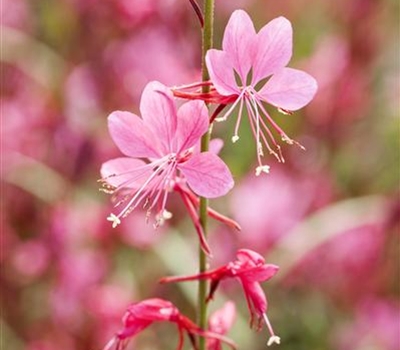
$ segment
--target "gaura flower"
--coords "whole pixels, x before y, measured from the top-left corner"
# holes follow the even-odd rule
[[[236,315],[236,309],[235,304],[231,301],[227,301],[223,306],[223,307],[217,310],[210,316],[208,324],[208,330],[218,334],[225,335],[233,325]],[[220,340],[212,338],[209,338],[207,342],[207,350],[222,350],[222,345]]]
[[[152,210],[156,210],[156,225],[160,224],[170,215],[165,209],[169,192],[178,184],[186,183],[195,194],[209,198],[215,198],[226,194],[233,186],[233,180],[230,171],[222,160],[215,154],[211,152],[200,153],[195,149],[201,137],[209,128],[208,111],[203,101],[188,101],[177,110],[171,91],[160,83],[155,81],[149,83],[145,88],[141,97],[140,108],[142,118],[130,112],[118,111],[111,113],[108,119],[110,134],[118,148],[127,156],[110,160],[103,164],[101,170],[103,186],[105,191],[114,195],[116,200],[116,206],[124,206],[118,214],[111,214],[108,219],[116,227],[124,217],[140,205],[146,208],[149,216]]]
[[[134,303],[129,306],[123,317],[123,329],[118,332],[108,343],[103,350],[111,350],[109,349],[121,350],[125,349],[128,343],[129,339],[136,335],[148,327],[153,323],[159,321],[171,322],[177,324],[179,335],[179,342],[176,350],[182,350],[184,342],[184,333],[186,331],[194,347],[196,348],[195,339],[195,335],[205,337],[208,339],[215,339],[224,342],[229,345],[232,349],[236,348],[235,344],[229,339],[220,334],[209,331],[202,330],[198,326],[185,316],[181,314],[177,308],[170,302],[159,298],[153,298]]]
[[[215,292],[221,280],[228,278],[237,278],[242,285],[249,310],[251,315],[250,324],[252,327],[257,317],[256,329],[261,329],[261,321],[264,321],[271,335],[268,341],[268,345],[275,343],[280,344],[280,339],[274,332],[266,313],[267,311],[267,300],[260,283],[268,280],[276,274],[279,268],[278,266],[270,264],[265,264],[265,260],[260,254],[248,249],[241,249],[237,251],[236,260],[216,269],[190,276],[174,277],[166,277],[160,280],[161,283],[178,282],[209,279],[211,282],[208,300],[212,299]]]
[[[269,115],[262,102],[266,102],[276,107],[282,112],[288,114],[303,107],[311,101],[317,90],[316,80],[308,74],[302,71],[286,67],[292,55],[292,29],[291,24],[285,17],[278,17],[267,24],[257,34],[251,19],[244,10],[236,10],[232,15],[225,29],[222,46],[222,50],[211,49],[207,52],[206,63],[210,76],[211,81],[217,92],[222,96],[221,103],[226,104],[227,100],[233,103],[227,112],[219,119],[224,120],[231,114],[237,105],[240,105],[232,142],[239,141],[239,126],[241,122],[243,107],[247,109],[251,130],[256,140],[258,165],[256,172],[257,176],[262,172],[268,172],[269,167],[262,164],[261,158],[264,154],[264,147],[280,161],[284,161],[280,151],[280,147],[276,142],[270,127],[274,128],[282,140],[290,144],[294,143]],[[273,148],[269,143],[268,139],[272,142]]]

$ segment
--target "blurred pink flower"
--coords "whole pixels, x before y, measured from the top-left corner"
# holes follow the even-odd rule
[[[363,66],[358,63],[355,65],[351,46],[344,38],[336,37],[327,37],[319,43],[315,52],[308,60],[306,65],[308,70],[318,79],[319,89],[311,105],[307,107],[307,112],[312,122],[318,126],[326,126],[326,132],[332,136],[332,127],[338,128],[340,125],[365,116],[369,108],[371,95],[369,87],[370,79]]]
[[[236,308],[234,302],[228,300],[223,306],[223,307],[219,309],[212,314],[209,319],[208,326],[209,331],[213,332],[218,334],[225,335],[233,325],[236,315]],[[220,340],[216,339],[209,338],[207,342],[207,350],[222,350],[222,345]]]
[[[16,159],[14,151],[38,160],[47,159],[50,142],[51,129],[55,112],[49,105],[51,100],[48,90],[44,88],[30,77],[21,72],[16,66],[11,66],[4,70],[4,78],[7,82],[7,89],[5,89],[0,97],[0,101],[2,108],[2,114],[8,118],[3,118],[1,132],[0,143],[5,164],[12,163],[16,163]]]
[[[270,129],[260,114],[263,114],[282,139],[290,144],[294,143],[274,121],[269,115],[261,102],[266,102],[286,113],[302,108],[311,101],[317,90],[317,84],[314,78],[302,71],[286,67],[292,55],[292,29],[291,24],[285,17],[280,17],[273,20],[266,25],[257,34],[254,28],[253,22],[245,11],[237,10],[232,15],[226,27],[223,40],[223,50],[212,49],[207,52],[206,61],[212,83],[219,94],[230,98],[233,104],[220,120],[225,120],[239,103],[239,112],[232,141],[236,142],[239,138],[238,131],[242,116],[242,112],[244,103],[247,110],[252,131],[256,141],[258,165],[256,172],[257,176],[262,172],[268,172],[269,167],[262,164],[261,159],[264,147],[279,160],[284,161],[280,151],[280,147],[276,142]],[[268,136],[275,147],[274,151],[267,140]],[[266,78],[270,79],[263,84]]]
[[[111,42],[104,54],[105,60],[110,66],[113,72],[111,84],[115,82],[114,88],[118,94],[116,97],[117,101],[121,101],[121,95],[126,94],[125,99],[128,105],[139,99],[143,87],[150,81],[157,80],[167,85],[174,85],[181,84],[194,79],[200,74],[198,68],[192,63],[197,61],[195,53],[195,46],[190,44],[190,41],[182,37],[184,30],[179,30],[171,32],[171,26],[165,27],[161,25],[158,26],[154,24],[136,31],[135,34],[124,40]],[[136,10],[137,6],[135,3],[135,12],[137,14]],[[174,24],[176,24],[176,19],[173,20]]]
[[[239,244],[263,253],[269,251],[277,241],[287,234],[310,212],[329,203],[332,196],[332,191],[328,177],[316,171],[302,174],[297,171],[294,175],[292,170],[288,171],[284,168],[278,166],[266,177],[260,177],[248,176],[238,183],[230,199],[231,209],[235,219],[241,223],[242,229],[247,234],[238,236]]]
[[[313,286],[338,299],[348,301],[352,303],[360,299],[360,295],[367,295],[377,292],[382,284],[386,274],[382,265],[385,248],[386,237],[384,228],[382,224],[377,223],[375,224],[367,224],[351,229],[336,236],[308,253],[291,272],[286,281],[287,285],[305,285],[309,288]]]
[[[121,218],[127,215],[141,204],[150,213],[152,209],[156,209],[156,225],[160,224],[171,215],[165,209],[169,192],[184,178],[190,187],[197,195],[209,198],[213,198],[225,195],[233,186],[233,180],[229,170],[223,161],[215,154],[211,152],[196,153],[193,148],[200,140],[201,136],[208,130],[209,123],[207,109],[204,103],[200,101],[191,101],[184,104],[177,110],[171,93],[163,84],[156,82],[150,82],[143,92],[140,106],[142,118],[128,112],[115,111],[109,116],[109,131],[114,141],[121,151],[129,157],[113,159],[103,164],[101,170],[103,184],[106,192],[112,193],[118,197],[117,206],[124,203],[124,207],[118,215],[111,214],[108,219],[115,227],[121,222]],[[149,158],[148,164],[138,158]],[[203,245],[205,251],[209,249]]]
[[[145,212],[142,210],[138,211],[135,211],[132,213],[121,222],[121,226],[120,235],[122,240],[127,244],[139,249],[147,249],[151,246],[155,244],[162,237],[166,230],[166,227],[161,227],[155,232],[152,226],[147,224],[143,217],[145,216]]]
[[[37,278],[46,270],[49,265],[50,261],[50,254],[45,244],[42,240],[36,239],[32,239],[21,243],[17,245],[13,255],[13,264],[15,269],[22,275],[26,278]]]
[[[203,331],[194,323],[189,319],[180,313],[178,309],[170,302],[159,298],[154,298],[131,304],[123,317],[124,328],[116,334],[116,336],[105,346],[104,350],[108,350],[115,347],[116,350],[121,350],[125,348],[130,338],[136,335],[148,327],[155,322],[162,321],[174,323],[177,325],[179,334],[179,343],[176,349],[180,350],[183,348],[184,336],[184,332],[187,332],[192,342],[194,341],[194,335],[199,335],[208,338],[212,338],[220,340],[235,348],[234,342],[219,334],[208,331]]]
[[[374,297],[362,300],[356,308],[356,318],[354,324],[347,324],[341,330],[335,340],[336,348],[340,350],[363,350],[368,349],[391,350],[396,350],[400,349],[400,310],[399,303],[380,299]]]
[[[54,320],[57,324],[63,324],[63,326],[73,332],[79,333],[82,325],[85,320],[85,315],[83,311],[86,309],[87,295],[88,290],[99,284],[100,280],[104,277],[107,269],[107,257],[99,251],[84,249],[78,251],[76,247],[73,251],[56,252],[62,256],[56,267],[57,277],[54,285],[50,293],[50,302],[52,310],[51,315]]]
[[[76,132],[87,133],[91,130],[87,129],[92,125],[87,118],[95,118],[100,112],[100,87],[95,79],[95,75],[93,72],[93,68],[88,64],[84,64],[77,66],[71,71],[66,80],[64,86],[65,112],[69,126]],[[86,116],[86,118],[82,118],[82,114]]]
[[[33,17],[30,10],[30,6],[26,0],[3,0],[0,7],[0,14],[2,21],[2,25],[11,27],[26,31],[30,31],[32,27],[33,21]]]
[[[257,320],[256,329],[260,328],[263,319],[271,335],[268,344],[277,343],[279,344],[280,338],[276,336],[266,314],[268,305],[266,297],[259,282],[264,282],[272,278],[278,271],[279,267],[271,264],[265,264],[264,258],[254,251],[247,249],[239,249],[236,255],[237,260],[231,262],[219,268],[195,275],[178,277],[165,277],[160,280],[161,283],[179,282],[208,279],[211,280],[210,290],[208,300],[212,299],[215,292],[221,280],[228,278],[237,278],[240,282],[243,288],[247,303],[251,316],[250,325],[253,326],[256,316]]]

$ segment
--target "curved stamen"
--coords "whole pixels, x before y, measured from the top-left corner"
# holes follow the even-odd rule
[[[219,122],[224,121],[228,118],[228,117],[233,111],[237,105],[242,99],[245,94],[246,90],[247,89],[243,89],[241,93],[240,93],[236,99],[236,100],[225,114],[221,117],[214,119]]]
[[[238,117],[237,118],[235,127],[234,131],[234,135],[232,138],[232,142],[234,143],[238,141],[239,140],[239,136],[238,134],[239,128],[241,121],[243,109],[243,97],[240,102]]]
[[[141,196],[141,194],[147,194],[149,190],[145,191],[146,188],[157,175],[164,171],[164,165],[168,164],[168,160],[167,160],[157,168],[142,185],[136,192],[125,207],[116,217],[119,219],[122,217],[126,216],[130,211],[137,207],[137,205],[141,202],[144,197],[145,196]],[[140,200],[138,202],[137,200],[140,196]],[[116,222],[115,220],[113,224],[117,223]],[[134,205],[135,201],[137,203]]]
[[[259,166],[257,169],[263,167],[263,165],[261,159],[261,153],[259,152],[259,148],[260,144],[257,137],[256,128],[254,124],[255,122],[256,117],[252,108],[253,108],[249,100],[247,99],[245,99],[247,109],[249,116],[249,120],[252,132],[254,137],[255,137],[257,144],[257,160],[259,164]],[[256,170],[256,175],[260,173]]]
[[[275,122],[269,115],[262,104],[261,101],[258,101],[258,104],[262,111],[265,115],[268,120],[277,131],[280,135],[282,140],[283,141],[291,145],[294,144],[295,144],[302,149],[305,150],[305,147],[303,146],[298,142],[290,138]]]
[[[100,189],[108,193],[114,193],[119,191],[120,189],[129,187],[129,185],[133,183],[144,175],[150,167],[152,169],[157,168],[166,161],[169,157],[163,157],[163,158],[136,168],[124,172],[111,174],[97,181],[102,182],[102,186],[106,187],[106,190]],[[107,183],[107,179],[115,178],[128,175],[131,174],[136,174],[131,177],[124,182],[123,182],[116,187],[111,185]],[[140,170],[144,170],[140,172]]]
[[[263,313],[263,318],[268,329],[271,335],[267,343],[267,346],[269,346],[275,343],[278,344],[280,344],[280,337],[276,336],[274,332],[271,324],[266,314],[267,313]]]

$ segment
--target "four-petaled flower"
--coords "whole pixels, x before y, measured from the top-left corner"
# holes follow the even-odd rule
[[[250,325],[253,326],[255,317],[257,318],[256,328],[260,329],[263,319],[271,335],[268,344],[276,343],[280,344],[280,338],[276,336],[266,314],[268,303],[260,283],[268,280],[276,274],[279,268],[278,266],[270,264],[265,264],[265,260],[260,254],[248,249],[241,249],[237,251],[236,260],[216,269],[190,276],[174,277],[166,277],[160,280],[161,283],[178,282],[207,279],[211,281],[208,300],[212,299],[213,295],[221,280],[228,278],[237,278],[240,282],[243,288],[246,299],[251,316]]]
[[[179,334],[179,342],[177,348],[179,350],[183,349],[184,337],[186,331],[194,347],[196,348],[195,339],[195,335],[205,337],[208,339],[215,339],[224,342],[234,349],[236,348],[234,343],[229,339],[220,334],[200,329],[197,325],[188,318],[180,313],[178,309],[171,302],[157,298],[153,298],[134,303],[129,306],[123,317],[123,329],[118,332],[108,343],[103,350],[109,350],[113,348],[116,350],[124,350],[129,340],[155,322],[162,321],[174,323],[177,325]]]
[[[268,172],[269,166],[263,165],[261,159],[264,147],[280,161],[284,161],[280,151],[280,147],[276,142],[267,122],[272,126],[284,141],[290,144],[294,143],[269,115],[262,102],[266,102],[276,107],[282,112],[288,114],[303,107],[311,101],[317,90],[317,84],[314,78],[302,71],[286,67],[292,55],[292,29],[291,24],[285,17],[278,17],[267,24],[257,34],[252,21],[246,12],[242,10],[236,10],[232,15],[225,29],[222,46],[223,50],[212,49],[207,52],[206,61],[211,80],[218,93],[222,96],[221,100],[224,105],[228,101],[233,102],[232,107],[219,119],[224,120],[230,115],[237,105],[239,105],[239,111],[232,141],[236,142],[239,138],[238,130],[241,121],[244,104],[247,110],[252,132],[256,140],[258,165],[256,172],[257,176],[262,172]],[[275,150],[269,145],[268,138],[273,142]],[[262,119],[261,114],[265,116],[266,120]]]
[[[195,194],[209,198],[215,198],[226,194],[233,186],[233,180],[230,171],[223,161],[215,154],[211,152],[200,153],[195,149],[202,135],[208,130],[209,124],[208,111],[203,101],[188,101],[177,110],[171,91],[159,82],[150,82],[145,88],[141,97],[140,108],[142,118],[129,112],[120,111],[112,112],[108,119],[110,134],[118,148],[127,156],[110,160],[103,164],[101,170],[103,186],[105,191],[115,195],[116,206],[124,205],[118,215],[112,214],[107,219],[113,223],[113,227],[117,226],[122,219],[141,204],[150,213],[153,208],[156,212],[156,225],[160,224],[171,215],[165,210],[168,194],[174,187],[178,183],[186,182]]]

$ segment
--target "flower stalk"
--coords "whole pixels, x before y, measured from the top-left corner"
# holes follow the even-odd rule
[[[205,0],[203,13],[204,19],[204,24],[202,32],[202,81],[205,82],[209,81],[209,75],[206,64],[205,59],[207,51],[212,48],[213,42],[214,0]],[[206,329],[207,325],[207,298],[208,282],[205,280],[200,280],[198,286],[198,308],[197,321],[200,329]],[[208,214],[207,216],[208,201],[205,197],[200,197],[199,210],[199,220],[205,237],[207,237],[207,224]],[[203,273],[207,271],[208,264],[206,254],[200,246],[199,249],[199,273]],[[208,130],[201,139],[201,152],[206,152],[209,150],[209,146],[211,133],[211,125]],[[206,338],[199,336],[199,350],[206,350]],[[202,86],[202,93],[208,93],[210,90],[210,86],[206,84]]]

